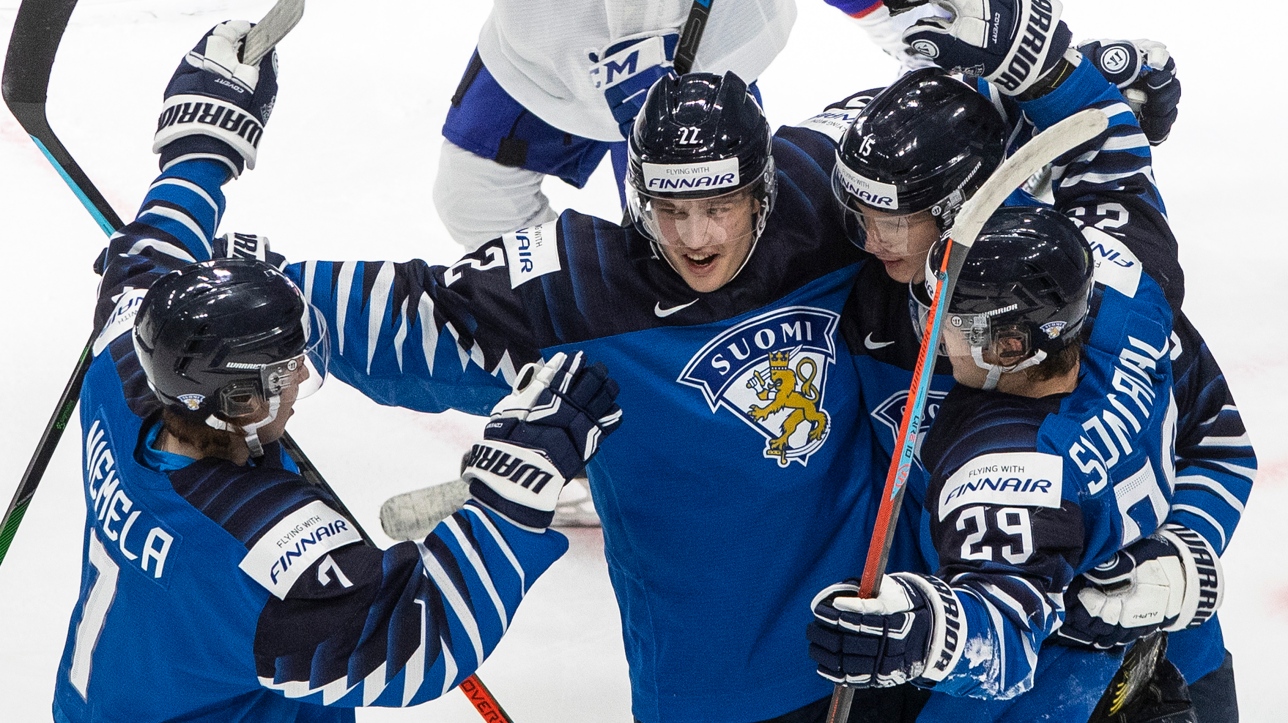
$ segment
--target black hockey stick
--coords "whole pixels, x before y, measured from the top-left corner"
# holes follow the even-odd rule
[[[110,236],[123,226],[122,221],[54,133],[48,122],[46,112],[47,91],[56,54],[77,0],[23,0],[15,19],[0,85],[6,105],[103,231]],[[80,391],[92,357],[92,345],[99,332],[95,328],[86,345],[33,454],[0,525],[0,558],[2,562],[77,404]],[[262,55],[293,27],[303,12],[304,0],[280,0],[246,39],[246,46],[262,48],[258,52]]]
[[[681,32],[673,67],[676,73],[681,75],[691,71],[701,39],[709,17],[711,6],[714,0],[694,0],[691,6],[684,26]]]
[[[77,0],[23,0],[15,19],[0,85],[5,102],[15,117],[103,230],[110,234],[123,224],[120,219],[71,156],[53,132],[46,118],[46,94],[55,55]],[[79,392],[88,368],[93,340],[98,335],[95,329],[86,345],[31,458],[15,494],[0,524],[0,562],[2,562],[77,403]]]

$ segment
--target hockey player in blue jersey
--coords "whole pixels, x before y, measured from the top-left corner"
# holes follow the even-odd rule
[[[619,421],[613,382],[579,355],[558,355],[520,375],[513,393],[500,401],[466,471],[474,498],[422,540],[381,549],[370,543],[330,490],[307,483],[280,441],[296,402],[326,377],[328,329],[295,284],[276,268],[256,258],[220,258],[264,249],[256,237],[214,238],[225,205],[220,185],[252,164],[276,91],[276,56],[254,67],[237,62],[249,22],[221,23],[197,44],[170,81],[157,140],[164,170],[149,190],[136,219],[112,237],[103,259],[93,356],[80,397],[86,507],[82,581],[55,687],[52,718],[59,723],[101,721],[352,722],[357,705],[407,706],[438,697],[468,677],[498,643],[532,582],[568,548],[566,538],[546,530],[560,488]],[[497,463],[515,459],[506,475]]]
[[[1052,208],[1003,208],[986,223],[965,261],[943,330],[943,346],[957,383],[946,397],[921,450],[930,481],[924,495],[921,531],[932,575],[904,572],[885,575],[877,598],[858,599],[855,585],[844,583],[823,590],[816,599],[816,623],[809,628],[814,653],[825,671],[858,686],[888,687],[909,682],[933,689],[917,720],[1086,720],[1118,665],[1119,657],[1104,651],[1045,644],[1062,623],[1062,598],[1072,579],[1150,533],[1168,510],[1172,473],[1171,444],[1176,412],[1170,393],[1169,324],[1114,314],[1124,307],[1103,305],[1088,335],[1094,269],[1090,248],[1074,222]],[[1189,568],[1180,613],[1196,622],[1209,618],[1219,603],[1215,554],[1191,554],[1192,532],[1168,527],[1154,536]],[[1134,470],[1129,479],[1077,464],[1076,448],[1088,444],[1082,419],[1108,423],[1109,415],[1128,415],[1139,425],[1135,448],[1120,448],[1122,468]],[[1095,371],[1082,363],[1105,347],[1121,350],[1106,361],[1111,371],[1098,381],[1123,391],[1121,401],[1075,394]],[[932,249],[927,265],[942,260],[945,242]]]
[[[807,129],[785,127],[772,136],[762,111],[739,78],[697,73],[664,78],[650,93],[632,139],[631,208],[638,224],[627,227],[566,210],[557,221],[504,235],[453,264],[316,261],[290,265],[287,272],[335,327],[331,372],[377,401],[432,412],[451,407],[475,413],[489,409],[518,365],[561,351],[579,350],[608,364],[621,388],[618,401],[630,416],[587,469],[603,524],[609,573],[621,608],[635,719],[647,722],[747,723],[774,719],[826,698],[831,687],[817,676],[800,638],[813,592],[848,573],[864,544],[832,545],[834,539],[862,541],[874,518],[876,489],[848,482],[855,470],[871,468],[873,433],[858,403],[858,380],[838,344],[837,322],[862,254],[846,239],[830,195],[831,139]]]
[[[849,364],[838,364],[834,324],[863,256],[846,239],[829,191],[834,141],[812,129],[782,128],[771,138],[761,110],[734,76],[693,75],[664,78],[650,93],[631,139],[630,205],[636,224],[629,228],[569,211],[553,222],[503,235],[453,264],[319,261],[293,265],[287,270],[346,339],[332,347],[332,372],[377,401],[425,411],[486,409],[517,364],[560,350],[581,349],[612,366],[631,417],[588,470],[603,523],[609,571],[620,603],[635,717],[643,722],[809,720],[831,688],[816,676],[800,639],[813,591],[848,574],[862,557],[875,510],[875,485],[852,485],[857,470],[870,469],[874,432],[858,404],[859,381]]]
[[[834,187],[840,201],[854,212],[850,226],[856,240],[882,259],[884,268],[864,267],[842,327],[866,382],[867,405],[890,453],[918,346],[901,283],[920,278],[926,250],[940,232],[935,217],[954,193],[960,202],[999,162],[1007,129],[1000,115],[974,92],[946,79],[925,78],[901,80],[902,91],[885,93],[864,108],[871,94],[850,99],[864,132],[843,139]],[[1179,309],[1180,271],[1149,171],[1146,140],[1124,128],[1128,116],[1119,113],[1114,143],[1057,168],[1056,202],[1076,220],[1081,219],[1098,258],[1096,307],[1106,297],[1102,285],[1122,291],[1139,286],[1141,259],[1149,272],[1158,274]],[[1180,478],[1168,520],[1201,532],[1215,550],[1222,551],[1250,488],[1256,463],[1224,380],[1202,341],[1178,309],[1173,357],[1178,359],[1175,392],[1180,412],[1176,465]],[[1168,606],[1165,586],[1125,584],[1134,580],[1132,569],[1138,562],[1153,572],[1160,563],[1127,551],[1113,570],[1090,572],[1073,583],[1070,617],[1062,633],[1105,647],[1120,646],[1166,622],[1175,629],[1188,623],[1175,611],[1152,611],[1125,627],[1118,616],[1119,607]],[[1223,720],[1234,708],[1233,685],[1228,658],[1223,666],[1219,629],[1215,620],[1195,630],[1176,634],[1172,657],[1195,682],[1194,697],[1202,720]],[[1172,80],[1173,65],[1148,40],[1141,51],[1126,43],[1098,43],[1082,47],[1097,62],[1108,47],[1137,54],[1133,74],[1118,79],[1125,83],[1144,80],[1156,105],[1144,108],[1151,143],[1165,138],[1179,93]],[[1047,125],[1060,117],[1071,98],[1096,96],[1093,76],[1077,71],[1045,100],[1005,105],[1010,118],[1018,118],[1020,109]],[[911,484],[902,524],[916,526],[925,487]],[[942,361],[932,394],[931,416],[952,382]],[[894,203],[878,208],[858,191],[887,186]],[[1165,73],[1141,67],[1145,52],[1168,64]],[[1106,600],[1101,591],[1116,582],[1123,584]],[[1092,616],[1078,598],[1085,597],[1098,613]],[[1172,579],[1172,603],[1182,586]],[[1101,394],[1086,383],[1078,393]],[[1115,448],[1109,447],[1109,460],[1118,461]],[[1144,541],[1141,548],[1158,550]]]

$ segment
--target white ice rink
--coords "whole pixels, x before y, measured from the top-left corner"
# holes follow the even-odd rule
[[[1288,647],[1288,564],[1284,563],[1288,478],[1284,410],[1288,249],[1284,229],[1285,110],[1279,3],[1211,4],[1157,0],[1066,0],[1065,17],[1077,37],[1150,37],[1167,42],[1177,57],[1185,95],[1173,137],[1156,152],[1155,167],[1187,271],[1186,309],[1223,365],[1260,456],[1261,470],[1244,522],[1225,557],[1229,585],[1221,614],[1236,667],[1243,721],[1283,721]],[[222,229],[266,233],[287,257],[454,260],[459,254],[429,204],[443,117],[489,5],[484,2],[314,0],[298,28],[281,45],[280,99],[261,147],[258,168],[228,186],[229,209]],[[0,110],[0,497],[7,504],[88,332],[96,279],[89,268],[105,237],[10,115]],[[131,218],[157,168],[149,146],[164,86],[179,59],[213,23],[232,17],[259,18],[271,0],[82,0],[63,42],[49,90],[49,119],[67,147],[122,216]],[[571,532],[572,550],[536,586],[481,675],[518,723],[631,720],[618,618],[596,529]],[[72,423],[0,571],[0,722],[48,721],[52,687],[78,585],[83,519],[77,426]],[[461,451],[481,429],[479,419],[457,414],[429,416],[375,406],[338,383],[300,405],[290,429],[367,528],[379,539],[378,504],[393,494],[454,476]],[[759,81],[774,125],[802,120],[831,100],[890,81],[896,68],[835,10],[817,0],[798,0],[800,16],[788,48]],[[415,709],[360,711],[361,721],[473,722],[480,720],[458,692]],[[554,180],[545,186],[555,205],[619,217],[611,176],[603,169],[582,192]],[[19,0],[0,0],[0,38],[7,38]]]

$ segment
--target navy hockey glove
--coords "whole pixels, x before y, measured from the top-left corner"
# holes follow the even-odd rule
[[[284,270],[287,262],[284,256],[271,250],[268,238],[260,235],[237,233],[229,233],[214,239],[212,246],[212,258],[248,258],[267,263],[280,270]]]
[[[1071,33],[1060,17],[1062,9],[1061,0],[933,0],[934,4],[950,12],[951,18],[931,17],[920,20],[905,32],[904,39],[914,51],[930,58],[939,66],[951,71],[964,72],[983,77],[996,85],[1005,95],[1020,95],[1056,66],[1070,45]]]
[[[890,687],[912,681],[928,684],[944,680],[960,658],[966,635],[965,620],[958,600],[946,583],[936,577],[909,573],[896,573],[884,576],[878,597],[870,599],[858,598],[859,581],[853,579],[824,588],[814,599],[812,606],[815,619],[808,627],[809,654],[818,664],[818,673],[832,682],[859,688]]]
[[[477,501],[522,527],[539,531],[550,525],[561,489],[567,480],[578,474],[597,450],[600,442],[620,424],[622,411],[614,402],[618,389],[602,363],[586,366],[582,352],[574,355],[557,354],[544,365],[528,364],[519,373],[512,392],[495,406],[484,433],[484,441],[473,446],[462,475],[470,484],[470,493]]]
[[[928,4],[931,0],[885,0],[883,3],[891,15],[897,15],[920,6]]]
[[[1212,548],[1202,536],[1178,525],[1167,526],[1119,551],[1109,560],[1075,579],[1065,594],[1066,614],[1064,623],[1057,633],[1060,642],[1099,649],[1123,647],[1156,630],[1175,631],[1200,625],[1211,617],[1219,606],[1223,595],[1223,576],[1220,562]]]
[[[590,59],[594,64],[590,72],[596,88],[601,89],[623,137],[629,139],[635,119],[642,108],[648,91],[657,81],[671,71],[679,38],[677,33],[663,35],[649,35],[621,40],[600,53],[592,53]]]
[[[269,52],[256,67],[240,63],[240,51],[252,24],[246,21],[227,21],[216,26],[203,37],[181,62],[166,88],[165,99],[154,138],[153,151],[161,154],[160,165],[163,170],[180,161],[195,158],[207,158],[225,162],[234,177],[239,176],[244,167],[254,169],[258,144],[275,103],[277,91],[277,58],[275,50]]]
[[[1176,64],[1164,44],[1146,39],[1131,40],[1093,40],[1078,46],[1078,50],[1089,58],[1102,75],[1121,90],[1135,113],[1145,134],[1151,145],[1159,145],[1166,140],[1176,119],[1181,95],[1181,84],[1176,75]]]

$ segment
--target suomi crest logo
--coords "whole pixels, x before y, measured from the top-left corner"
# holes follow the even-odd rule
[[[737,325],[707,343],[688,363],[676,381],[701,390],[713,413],[723,406],[767,439],[763,455],[785,468],[793,461],[806,465],[809,457],[824,444],[831,429],[830,416],[822,407],[827,371],[835,359],[834,333],[840,316],[835,312],[811,307],[795,306],[768,312]]]
[[[892,394],[871,411],[872,418],[890,430],[892,444],[897,442],[909,393],[906,389]],[[935,418],[940,406],[947,395],[947,390],[928,390],[925,413],[922,417],[916,440],[917,465],[921,465],[919,457],[921,445],[924,440],[929,426]]]

